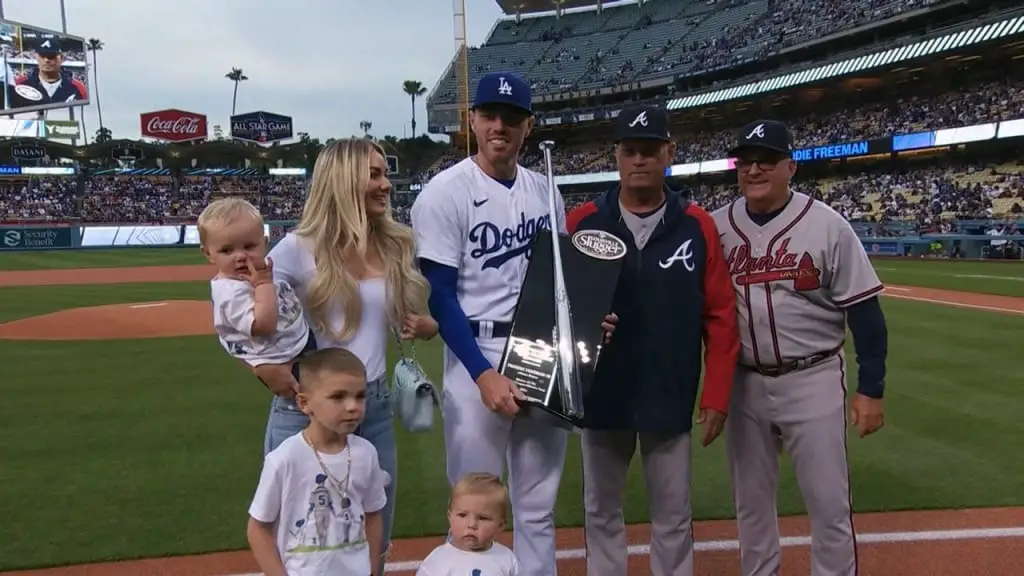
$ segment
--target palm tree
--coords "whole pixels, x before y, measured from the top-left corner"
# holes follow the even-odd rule
[[[427,91],[420,81],[407,80],[403,82],[403,89],[404,93],[410,96],[411,100],[412,115],[411,122],[411,135],[414,140],[416,136],[416,102],[417,98],[422,97]]]
[[[232,102],[232,110],[231,115],[234,116],[236,112],[237,96],[240,82],[246,81],[250,78],[246,76],[241,68],[233,67],[229,73],[224,76],[233,82],[234,86]]]
[[[364,131],[364,137],[370,138],[369,132],[372,128],[372,122],[365,120],[359,122],[360,129]]]
[[[87,40],[86,48],[92,55],[92,69],[94,78],[93,82],[91,98],[95,103],[97,109],[99,125],[101,131],[104,127],[101,104],[100,105],[97,60],[97,52],[101,51],[104,47],[104,43],[100,40],[96,38],[91,38]],[[84,110],[83,112],[83,124],[85,119]]]

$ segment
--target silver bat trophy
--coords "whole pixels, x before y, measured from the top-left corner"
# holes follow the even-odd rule
[[[550,221],[550,231],[552,239],[555,311],[554,341],[557,347],[560,373],[560,395],[564,412],[571,417],[583,418],[582,389],[576,355],[575,339],[573,333],[571,311],[563,272],[558,225],[559,220],[555,196],[557,192],[554,181],[552,161],[552,153],[555,143],[549,140],[541,142],[539,146],[544,156],[549,193],[548,198]]]

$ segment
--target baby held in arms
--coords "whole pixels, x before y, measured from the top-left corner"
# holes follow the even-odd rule
[[[264,384],[276,395],[290,397],[295,395],[298,384],[293,372],[293,364],[302,353],[315,348],[313,337],[303,315],[300,302],[295,292],[287,282],[273,278],[271,261],[266,258],[267,244],[262,216],[257,208],[242,198],[230,197],[214,201],[205,208],[197,220],[202,252],[217,269],[217,274],[211,281],[211,297],[213,306],[214,328],[220,342],[228,353],[249,365]]]

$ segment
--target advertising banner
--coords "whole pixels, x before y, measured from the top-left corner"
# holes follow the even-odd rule
[[[292,117],[261,111],[231,116],[231,137],[237,140],[265,144],[291,139],[293,135],[293,122]]]
[[[72,248],[72,228],[6,228],[0,229],[0,250],[54,249]]]
[[[793,159],[799,162],[821,160],[831,160],[876,154],[884,154],[892,152],[892,141],[888,138],[883,139],[867,140],[839,143],[832,143],[825,145],[796,150],[793,153]]]
[[[10,114],[86,105],[90,103],[89,77],[85,42],[83,38],[12,21],[0,20],[0,55],[3,59],[0,77],[3,81],[2,110]]]
[[[140,114],[140,130],[143,137],[156,139],[169,142],[182,142],[206,139],[208,134],[207,129],[207,117],[204,115],[175,109],[164,110]]]
[[[44,131],[45,138],[51,140],[69,141],[81,138],[80,124],[76,121],[66,120],[46,120],[42,122]]]
[[[0,137],[5,138],[38,138],[43,136],[43,122],[38,120],[20,119],[0,118]]]
[[[10,151],[11,156],[14,160],[23,161],[35,161],[43,159],[46,155],[46,150],[44,146],[32,141],[22,141],[11,146]]]

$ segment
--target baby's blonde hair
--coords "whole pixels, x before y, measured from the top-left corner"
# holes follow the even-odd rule
[[[504,522],[506,518],[507,508],[507,491],[500,478],[493,473],[469,473],[460,478],[453,488],[449,502],[449,510],[453,503],[459,496],[468,495],[488,496],[500,510],[500,519]]]
[[[197,222],[200,243],[205,244],[208,233],[212,228],[225,225],[242,218],[252,218],[262,226],[264,220],[259,210],[251,203],[240,197],[225,197],[211,202],[202,212],[199,216]]]

